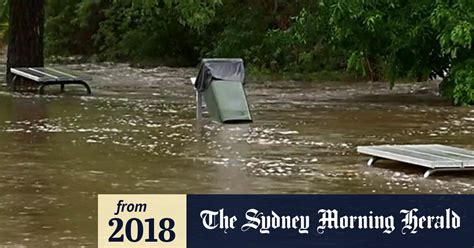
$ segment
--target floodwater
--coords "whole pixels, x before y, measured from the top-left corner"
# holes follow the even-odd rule
[[[94,76],[93,96],[85,96],[82,88],[72,88],[64,95],[58,94],[59,86],[46,90],[51,94],[41,97],[31,94],[13,94],[3,89],[0,93],[0,224],[0,247],[96,247],[97,223],[97,195],[101,193],[293,193],[329,194],[360,193],[446,193],[453,194],[474,193],[474,173],[456,173],[438,174],[428,179],[422,179],[423,168],[391,162],[379,162],[377,167],[366,167],[367,157],[356,153],[356,146],[379,144],[414,144],[439,143],[474,149],[474,109],[470,107],[452,107],[437,96],[437,82],[399,84],[391,91],[386,83],[249,82],[246,87],[255,122],[251,124],[223,125],[204,120],[198,124],[195,118],[194,93],[188,79],[196,73],[195,69],[135,69],[123,64],[81,64],[68,67]]]

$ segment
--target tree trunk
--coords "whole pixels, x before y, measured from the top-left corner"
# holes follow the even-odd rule
[[[12,79],[10,68],[15,67],[41,67],[44,65],[43,44],[44,22],[44,0],[9,0],[9,38],[8,47],[7,70],[7,83],[10,84]]]

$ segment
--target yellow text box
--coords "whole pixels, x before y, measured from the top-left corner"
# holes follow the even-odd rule
[[[186,195],[99,195],[98,202],[98,248],[186,248]]]

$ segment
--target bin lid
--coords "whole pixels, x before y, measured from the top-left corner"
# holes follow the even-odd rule
[[[203,59],[200,66],[200,70],[195,84],[196,89],[200,92],[205,91],[209,86],[213,80],[219,80],[239,82],[244,83],[245,76],[245,72],[244,63],[242,59],[238,58],[232,59],[214,58],[212,59]]]

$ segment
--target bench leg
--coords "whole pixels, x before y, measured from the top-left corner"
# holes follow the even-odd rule
[[[470,171],[474,171],[474,167],[470,167],[466,168],[467,167],[463,167],[461,168],[444,168],[430,169],[424,173],[423,177],[426,178],[427,178],[434,174],[434,173],[441,172],[453,172]]]
[[[16,81],[18,76],[16,75],[12,78],[11,87],[12,91],[15,92],[16,90],[16,86],[15,81]]]
[[[88,95],[92,95],[90,94],[92,93],[90,88],[88,84],[87,83],[83,81],[82,81],[77,82],[82,85],[86,88]]]
[[[371,167],[372,166],[379,160],[381,159],[377,157],[371,157],[368,162],[367,165]]]
[[[43,95],[44,93],[44,88],[46,85],[45,84],[41,84],[38,88],[38,94]]]
[[[430,170],[432,169],[428,170],[424,173],[423,178],[427,178],[436,171],[434,170]]]
[[[60,89],[61,93],[64,93],[65,89],[65,85],[63,84],[59,85],[62,87]]]

